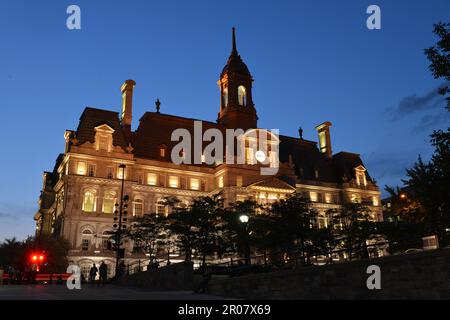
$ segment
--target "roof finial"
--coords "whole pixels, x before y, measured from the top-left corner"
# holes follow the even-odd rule
[[[233,25],[232,30],[232,54],[237,54],[236,41],[235,31],[235,27]]]
[[[160,107],[161,103],[159,99],[160,98],[158,98],[155,103],[156,107],[156,111],[159,115],[160,111]]]

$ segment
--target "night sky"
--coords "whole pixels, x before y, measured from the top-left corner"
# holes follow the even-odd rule
[[[423,49],[435,44],[437,38],[432,34],[433,23],[449,20],[450,1],[246,1],[99,1],[2,1],[0,11],[0,95],[2,118],[0,130],[2,181],[0,185],[0,239],[16,236],[20,239],[34,232],[33,218],[42,184],[42,171],[52,170],[57,154],[64,151],[64,130],[77,128],[79,117],[86,106],[120,110],[121,102],[120,87],[124,80],[131,78],[137,82],[134,97],[134,130],[142,113],[153,109],[156,98],[161,100],[161,112],[176,115],[215,121],[219,110],[219,91],[216,83],[231,50],[231,27],[236,26],[238,50],[254,77],[253,97],[259,117],[259,127],[280,130],[281,134],[297,136],[299,126],[303,126],[305,139],[317,140],[315,126],[327,120],[333,122],[331,133],[333,152],[346,151],[360,153],[370,174],[378,181],[379,186],[400,184],[407,166],[411,166],[420,153],[427,160],[432,152],[428,135],[435,129],[447,127],[450,119],[436,90],[443,82],[432,78]],[[382,30],[368,30],[366,26],[366,9],[371,3],[381,7]],[[66,29],[66,9],[71,3],[81,6],[81,30]]]

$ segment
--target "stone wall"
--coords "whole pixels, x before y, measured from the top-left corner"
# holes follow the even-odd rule
[[[168,266],[156,269],[152,269],[148,271],[141,272],[127,276],[124,276],[120,281],[121,285],[138,287],[159,290],[192,290],[194,285],[193,262],[181,262],[183,263],[178,263]]]
[[[221,296],[249,299],[450,299],[450,248],[415,253],[391,256],[363,261],[358,261],[333,265],[305,267],[292,270],[286,270],[270,273],[263,273],[231,278],[212,278],[209,284],[209,293]],[[367,269],[369,265],[378,265],[381,270],[381,290],[368,290],[366,283],[368,278]]]

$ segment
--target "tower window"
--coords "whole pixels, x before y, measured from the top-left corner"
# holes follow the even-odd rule
[[[226,107],[228,106],[228,88],[224,88],[223,93],[223,106]]]
[[[243,86],[239,86],[238,89],[238,99],[239,105],[244,106],[248,105],[247,104],[247,99],[246,88]]]

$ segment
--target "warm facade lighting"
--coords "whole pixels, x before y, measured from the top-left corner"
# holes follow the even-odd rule
[[[147,184],[152,186],[156,186],[157,184],[157,174],[153,173],[148,173],[147,176]]]
[[[80,175],[86,175],[86,166],[87,166],[85,161],[79,161],[77,165],[77,174]]]
[[[191,178],[190,181],[190,188],[193,190],[199,190],[200,188],[200,183],[199,179],[193,178]]]
[[[172,188],[178,188],[179,184],[179,178],[176,176],[170,176],[169,179],[169,186]]]

